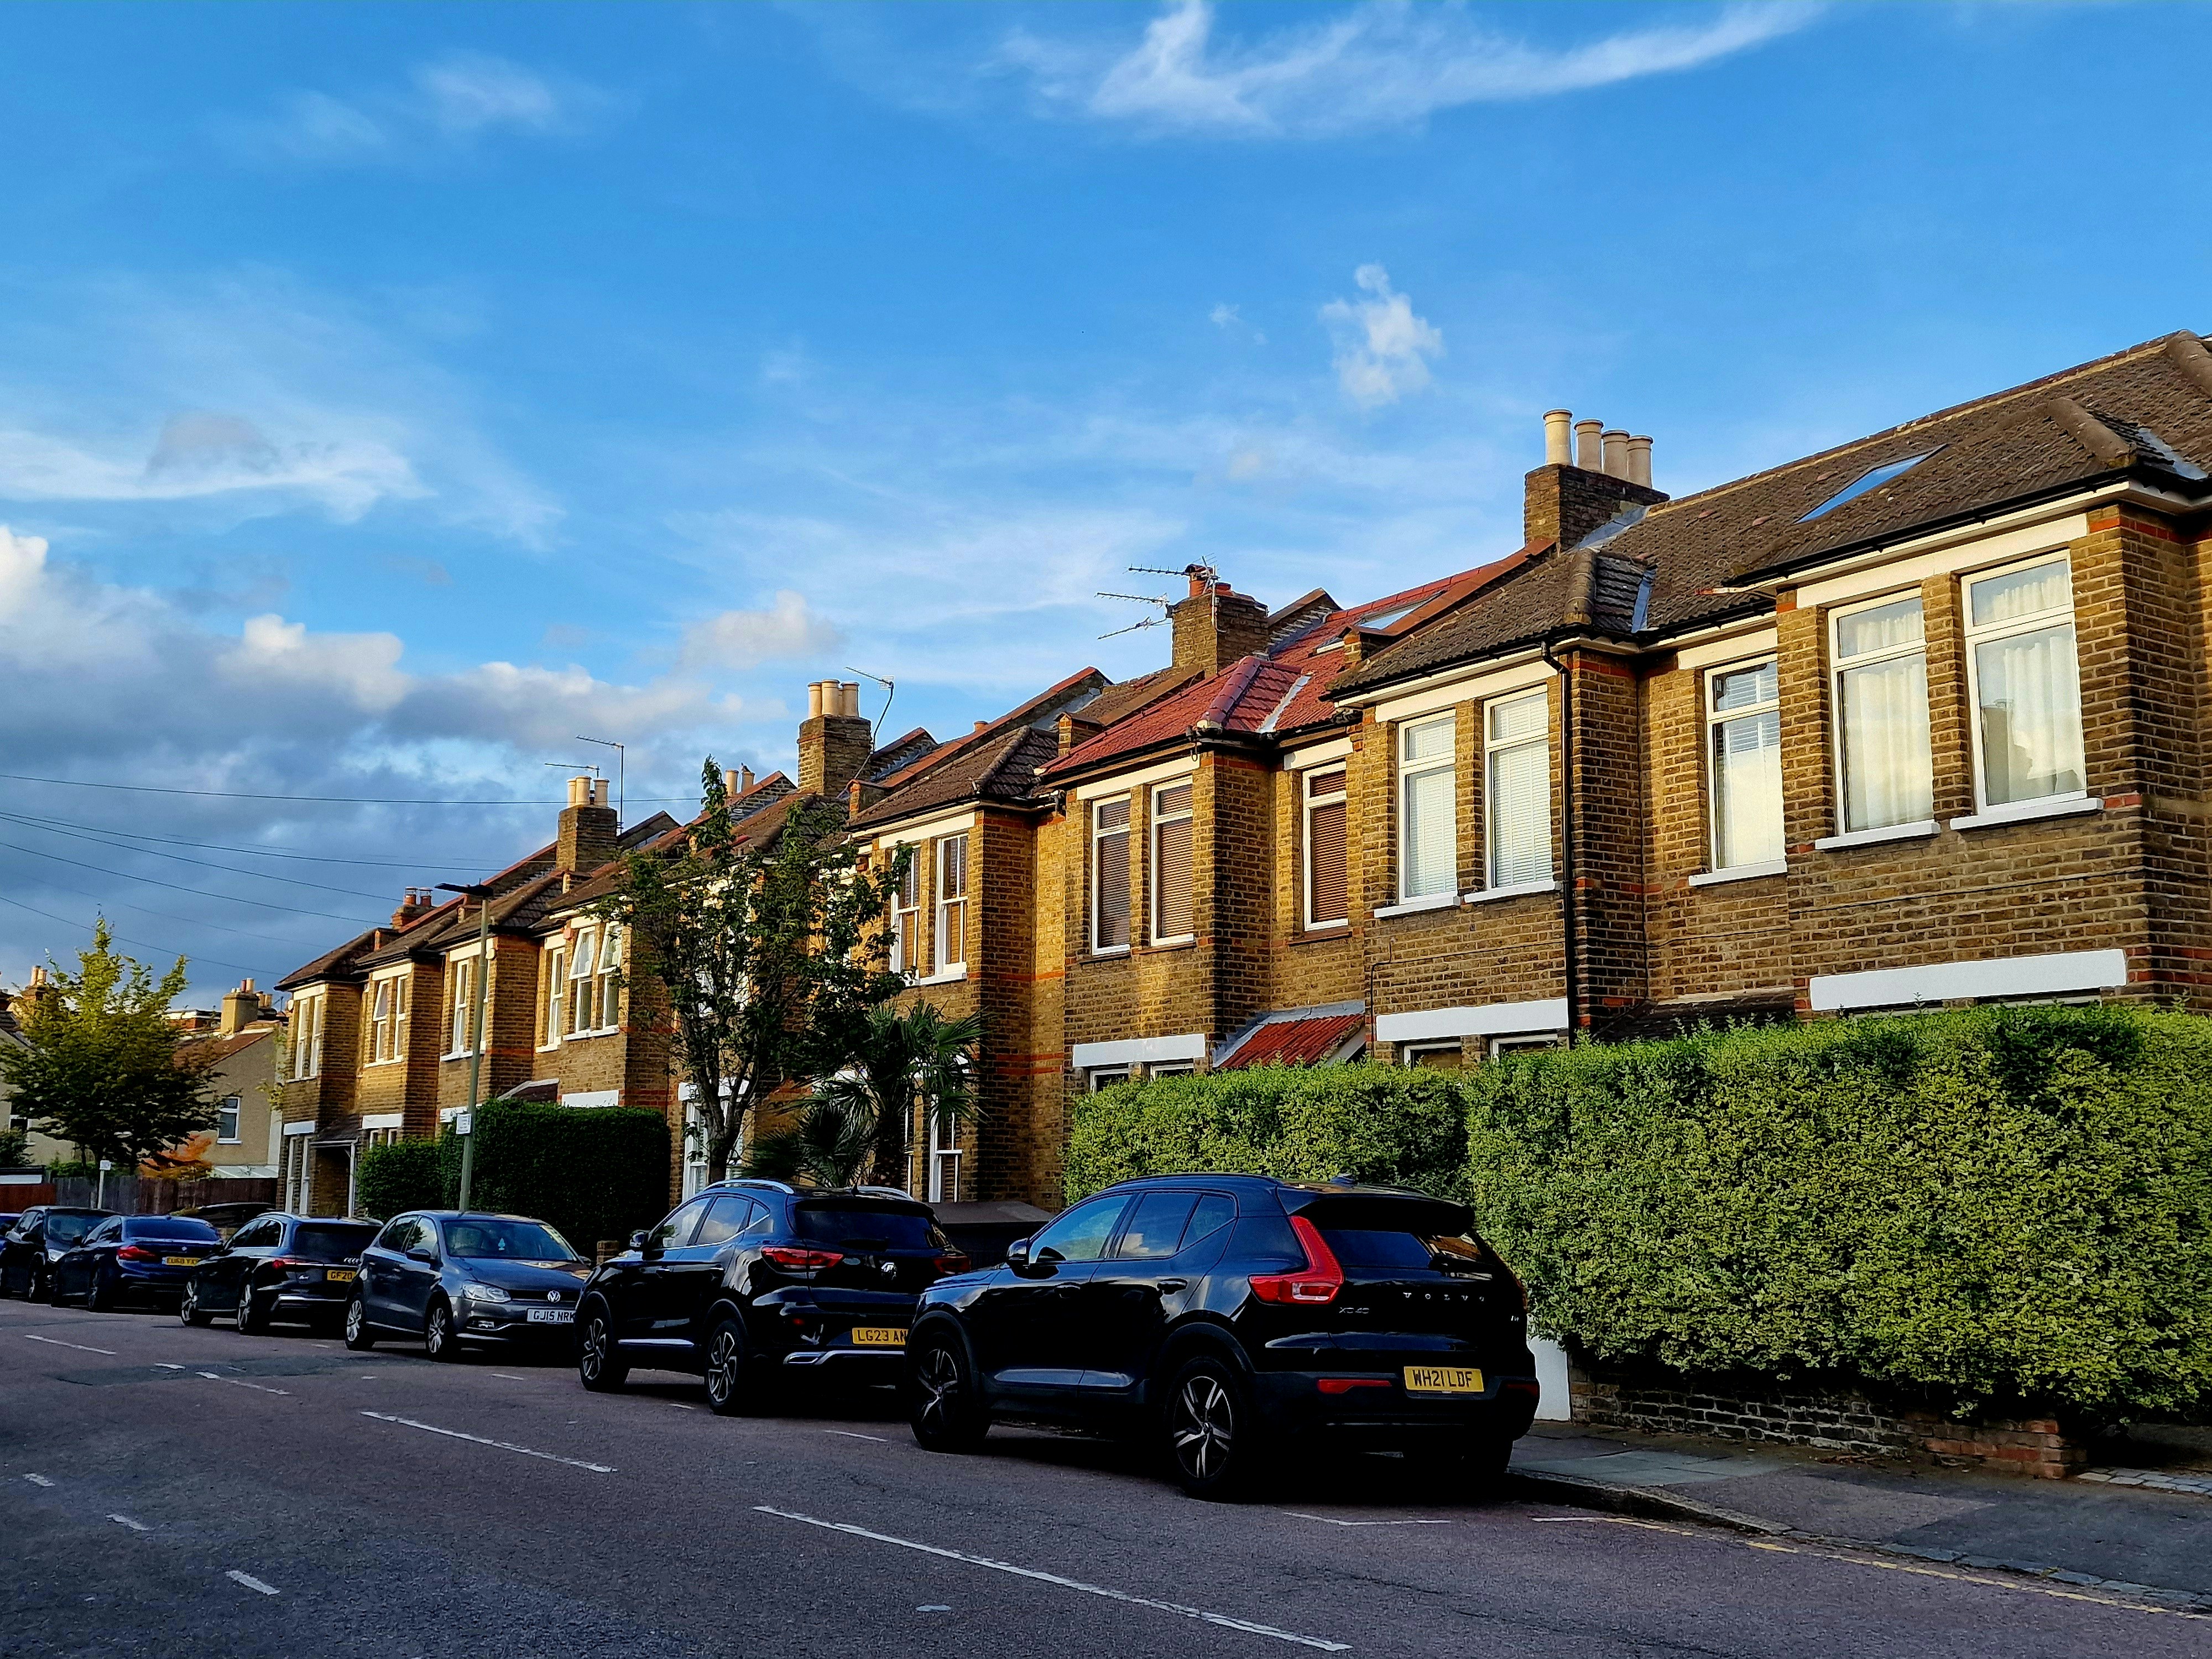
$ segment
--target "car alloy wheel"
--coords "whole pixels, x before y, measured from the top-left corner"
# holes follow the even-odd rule
[[[579,1339],[578,1364],[580,1382],[589,1391],[611,1391],[623,1387],[629,1368],[620,1361],[607,1314],[595,1308],[585,1319]]]
[[[1184,1365],[1175,1376],[1167,1406],[1168,1446],[1178,1479],[1187,1492],[1198,1497],[1224,1498],[1241,1492],[1250,1486],[1256,1462],[1255,1431],[1243,1380],[1225,1361],[1209,1356],[1200,1356]]]
[[[179,1304],[179,1316],[180,1324],[188,1327],[205,1327],[209,1322],[210,1316],[198,1309],[195,1287],[188,1284]]]
[[[442,1300],[432,1304],[426,1323],[425,1333],[425,1346],[428,1356],[433,1359],[449,1362],[457,1361],[461,1358],[461,1348],[450,1309]]]
[[[743,1411],[746,1404],[746,1376],[747,1359],[742,1334],[735,1319],[726,1317],[717,1324],[709,1340],[704,1380],[710,1408],[718,1415],[734,1415]]]
[[[34,1267],[30,1277],[25,1299],[34,1303],[52,1301],[52,1286],[49,1273],[42,1267]]]
[[[349,1298],[343,1317],[343,1341],[347,1348],[356,1352],[368,1350],[374,1346],[375,1339],[366,1318],[364,1301],[358,1294]]]
[[[88,1311],[106,1311],[112,1309],[113,1291],[105,1274],[95,1272],[88,1285],[85,1294],[85,1307]]]
[[[954,1339],[941,1332],[927,1335],[914,1356],[908,1382],[911,1426],[918,1443],[927,1449],[953,1452],[971,1450],[988,1434],[989,1420],[978,1399],[965,1360]]]
[[[234,1327],[241,1334],[260,1334],[267,1329],[268,1316],[258,1309],[250,1286],[241,1289],[234,1313]]]

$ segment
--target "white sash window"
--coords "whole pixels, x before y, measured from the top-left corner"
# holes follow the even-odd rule
[[[1923,616],[1921,598],[1915,592],[1836,614],[1832,621],[1837,750],[1842,808],[1840,830],[1848,833],[1924,822],[1932,812],[1932,777]]]
[[[2086,778],[2069,560],[2062,556],[1966,580],[1965,605],[1969,673],[1975,707],[1976,783],[1979,805],[1984,808],[2083,794]]]

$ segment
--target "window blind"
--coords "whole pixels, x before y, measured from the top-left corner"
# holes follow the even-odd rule
[[[1347,828],[1345,770],[1341,768],[1307,775],[1308,926],[1346,921],[1348,918]]]
[[[1486,711],[1487,743],[1486,763],[1490,886],[1502,887],[1547,881],[1553,875],[1548,696],[1540,693],[1490,705]]]
[[[1156,790],[1153,799],[1153,854],[1152,876],[1154,898],[1152,926],[1154,940],[1186,939],[1194,933],[1191,787],[1186,783]]]
[[[1448,718],[1403,728],[1401,751],[1401,901],[1453,891],[1456,884],[1456,833],[1453,752],[1454,721]]]
[[[1128,843],[1129,802],[1126,797],[1097,803],[1094,808],[1093,891],[1093,949],[1101,950],[1125,947],[1130,943],[1130,869]]]
[[[937,961],[940,970],[964,963],[967,837],[963,835],[945,838],[937,842]]]

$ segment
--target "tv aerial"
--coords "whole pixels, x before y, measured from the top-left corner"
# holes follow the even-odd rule
[[[1160,607],[1159,613],[1097,637],[1103,640],[1167,623],[1175,600],[1165,595],[1143,595],[1100,590],[1097,596]],[[1212,567],[1195,563],[1179,568],[1127,566],[1129,573],[1184,576],[1200,585],[1196,591],[1212,594],[1218,585],[1218,572]]]

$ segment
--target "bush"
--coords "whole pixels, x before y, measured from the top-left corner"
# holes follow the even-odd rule
[[[552,1224],[580,1252],[588,1255],[600,1239],[620,1239],[659,1220],[667,1212],[671,1141],[667,1122],[659,1113],[628,1107],[580,1109],[527,1103],[491,1102],[478,1108],[473,1119],[478,1140],[472,1174],[471,1207],[532,1216]],[[448,1133],[437,1146],[448,1203],[459,1194],[460,1139]]]
[[[2026,1403],[2115,1416],[2212,1407],[2212,1021],[2191,1016],[2110,1007],[1996,1009],[1697,1036],[1678,1041],[1533,1054],[1467,1074],[1470,1191],[1480,1226],[1528,1281],[1541,1325],[1606,1359],[1655,1360],[1687,1371],[1841,1374],[1886,1382],[1962,1413],[1986,1403]]]
[[[1435,1071],[1364,1064],[1312,1068],[1266,1067],[1120,1085],[1077,1101],[1064,1176],[1069,1201],[1123,1179],[1196,1170],[1263,1174],[1289,1180],[1324,1180],[1346,1171],[1366,1182],[1401,1185],[1449,1196],[1464,1195],[1465,1119],[1455,1077]]]
[[[409,1209],[442,1207],[447,1201],[438,1141],[425,1139],[371,1146],[361,1156],[356,1182],[357,1205],[362,1213],[384,1220]]]

